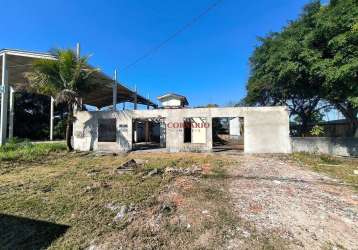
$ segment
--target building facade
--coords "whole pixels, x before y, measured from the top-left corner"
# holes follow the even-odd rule
[[[95,150],[103,150],[117,152],[124,152],[133,150],[137,144],[136,139],[138,134],[142,133],[145,129],[146,139],[145,143],[150,143],[155,144],[159,147],[164,148],[169,152],[189,151],[202,152],[207,152],[213,150],[214,146],[213,129],[213,118],[239,118],[244,122],[243,137],[245,138],[244,153],[291,153],[291,143],[289,135],[289,115],[286,107],[230,107],[228,108],[194,108],[172,109],[136,110],[110,111],[80,111],[75,114],[76,118],[73,134],[74,138],[74,146],[76,150],[84,151]],[[159,132],[159,136],[154,139],[150,139],[154,133],[150,132],[154,128]],[[106,141],[102,140],[104,134],[106,134]],[[138,126],[139,120],[143,125]],[[112,135],[108,137],[108,133]]]

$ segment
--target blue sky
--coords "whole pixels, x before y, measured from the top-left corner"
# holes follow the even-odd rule
[[[27,1],[11,1],[3,0],[1,5],[2,13],[0,17],[2,28],[0,34],[0,48],[11,48],[40,51],[46,51],[55,47],[66,48],[75,46],[76,42],[80,41],[83,54],[92,54],[91,63],[110,76],[116,67],[119,71],[120,80],[132,89],[136,85],[140,94],[154,98],[167,92],[175,92],[187,96],[191,106],[204,105],[211,102],[226,106],[229,102],[236,102],[245,96],[245,87],[249,72],[248,60],[257,42],[257,36],[263,36],[271,31],[279,31],[288,21],[296,18],[308,0],[260,0],[256,1],[224,0],[214,9],[188,29],[151,56],[125,71],[120,70],[132,62],[165,39],[195,16],[199,14],[213,2],[213,0],[180,1],[176,0],[123,0],[95,1],[89,0],[67,1]]]

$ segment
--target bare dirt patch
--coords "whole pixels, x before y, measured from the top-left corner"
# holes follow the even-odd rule
[[[229,197],[226,191],[227,180],[220,177],[222,168],[220,158],[203,156],[199,154],[176,154],[172,155],[162,154],[160,159],[143,153],[141,157],[145,159],[152,158],[157,159],[156,162],[148,161],[151,167],[160,165],[157,161],[164,161],[168,157],[172,160],[165,162],[170,171],[162,171],[162,177],[166,184],[157,195],[148,198],[144,206],[140,206],[132,212],[127,213],[121,222],[124,226],[118,226],[122,229],[102,235],[92,242],[89,249],[112,249],[116,248],[127,249],[217,249],[222,247],[226,241],[228,235],[232,235],[236,222],[233,212],[229,205]],[[197,169],[202,169],[199,174]],[[170,166],[172,161],[176,163]]]
[[[237,156],[238,166],[232,167],[228,177],[232,179],[229,190],[231,194],[236,213],[241,219],[252,226],[248,231],[250,241],[246,239],[246,245],[252,243],[252,237],[259,235],[265,238],[275,237],[286,242],[285,248],[298,249],[302,248],[307,249],[338,248],[357,249],[358,243],[358,196],[352,187],[346,185],[337,180],[322,174],[313,172],[299,165],[287,157],[270,156]],[[228,247],[238,248],[245,246],[245,242],[233,238],[230,242]],[[250,233],[250,229],[255,231]]]

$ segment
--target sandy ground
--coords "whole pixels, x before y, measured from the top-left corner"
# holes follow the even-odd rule
[[[358,194],[354,192],[352,188],[348,187],[329,177],[310,171],[283,157],[273,156],[238,155],[234,156],[240,163],[238,167],[232,167],[230,190],[235,211],[241,219],[253,225],[258,233],[264,235],[277,235],[289,241],[287,248],[296,249],[320,249],[324,248],[331,249],[358,249]],[[228,248],[240,248],[241,244],[240,239],[231,239]]]

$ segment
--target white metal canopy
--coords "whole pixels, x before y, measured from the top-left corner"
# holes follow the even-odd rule
[[[25,77],[25,73],[31,72],[34,60],[40,59],[57,60],[56,57],[49,53],[44,53],[11,49],[2,49],[0,52],[0,74],[1,84],[0,91],[1,95],[0,128],[0,145],[5,144],[8,121],[8,110],[9,112],[9,137],[12,138],[14,109],[14,92],[19,91],[31,92],[28,82]],[[135,103],[135,109],[137,104],[141,104],[157,108],[157,105],[148,99],[138,95],[136,91],[133,91],[109,77],[102,72],[97,72],[93,75],[92,80],[97,87],[85,95],[81,96],[82,103],[98,107],[99,108],[109,106],[123,102],[131,102]],[[53,121],[53,98],[51,98],[50,138],[52,141]]]
[[[25,91],[30,92],[27,81],[24,76],[25,73],[32,71],[32,62],[37,59],[42,59],[57,60],[54,56],[49,53],[43,53],[10,49],[4,49],[0,51],[1,58],[5,53],[7,58],[6,63],[8,78],[8,84],[13,87],[15,91]],[[84,104],[88,104],[99,108],[112,105],[113,99],[113,78],[106,75],[102,72],[98,72],[94,74],[93,79],[99,87],[82,97]],[[140,104],[156,107],[157,105],[148,99],[143,97],[121,84],[117,84],[117,102],[135,102],[135,96],[136,94],[137,103]],[[2,60],[0,60],[0,66],[2,69]],[[0,78],[2,74],[0,70]]]

